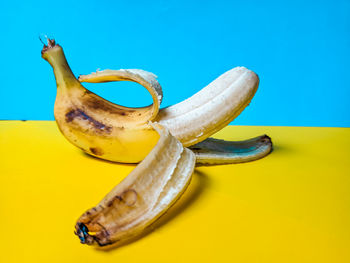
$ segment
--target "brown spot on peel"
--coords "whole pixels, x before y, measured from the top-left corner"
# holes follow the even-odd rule
[[[118,195],[117,195],[111,200],[107,203],[107,207],[111,207],[114,203],[117,200],[124,203],[124,204],[128,206],[132,206],[136,203],[137,199],[137,195],[136,191],[132,189],[127,189],[129,190],[125,190],[122,194]]]
[[[97,147],[91,147],[89,148],[91,152],[95,155],[100,156],[102,156],[104,153],[102,149]]]
[[[85,99],[84,104],[89,108],[95,109],[99,109],[105,111],[106,111],[112,114],[117,114],[122,116],[126,116],[128,114],[135,112],[135,110],[133,109],[121,109],[117,107],[114,106],[116,105],[111,105],[107,102],[102,100],[98,100],[92,97]]]
[[[80,119],[88,121],[96,130],[101,131],[108,133],[111,133],[112,129],[112,127],[110,126],[108,126],[96,120],[84,112],[83,110],[79,109],[73,109],[66,113],[65,117],[66,122],[71,122],[75,119]]]
[[[122,201],[122,198],[118,195],[117,194],[114,198],[107,203],[107,207],[111,207],[114,203],[116,200],[121,201]]]

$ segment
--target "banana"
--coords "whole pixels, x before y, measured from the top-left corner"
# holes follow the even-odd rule
[[[224,141],[206,139],[227,125],[242,112],[252,99],[259,85],[259,78],[255,73],[243,67],[237,67],[228,71],[220,76],[196,94],[182,102],[166,108],[160,109],[163,93],[155,75],[145,71],[137,69],[105,70],[92,73],[88,75],[81,75],[78,80],[73,74],[66,60],[62,47],[56,44],[54,40],[48,39],[48,43],[42,50],[42,57],[50,63],[54,70],[57,87],[57,93],[54,110],[55,119],[61,132],[70,142],[87,153],[96,157],[116,162],[131,163],[137,163],[144,159],[158,141],[159,135],[149,122],[156,122],[165,127],[186,147],[192,146],[199,157],[205,150],[207,154],[205,158],[197,158],[197,162],[207,164],[243,162],[263,157],[271,151],[272,145],[268,137],[264,140],[250,140],[239,142],[234,142],[236,151],[230,153],[231,146],[224,147],[224,151],[215,152],[212,148],[203,150],[203,143],[196,147],[196,144],[204,141],[205,145],[209,144],[228,145]],[[126,107],[112,103],[91,92],[82,86],[81,82],[90,82],[94,83],[125,80],[137,82],[146,88],[152,96],[153,103],[147,107],[135,108]],[[238,147],[245,149],[261,148],[263,145],[264,151],[254,150],[247,154],[247,150],[239,151]],[[201,148],[201,154],[196,150]]]
[[[235,163],[255,160],[266,156],[272,149],[271,139],[265,135],[239,142],[233,142],[215,139],[209,137],[224,127],[240,114],[252,99],[259,85],[259,78],[255,73],[243,67],[238,67],[230,70],[220,76],[196,94],[184,101],[169,107],[160,109],[163,96],[162,89],[157,80],[157,76],[149,72],[137,69],[105,70],[75,77],[68,64],[61,46],[57,45],[54,40],[48,39],[42,50],[42,56],[53,68],[57,86],[57,93],[54,110],[54,114],[58,127],[64,136],[74,145],[91,155],[110,161],[129,163],[139,163],[127,177],[107,194],[99,204],[85,212],[78,220],[75,227],[75,233],[82,243],[102,247],[123,243],[143,233],[144,229],[155,221],[178,199],[188,186],[196,163],[205,165]],[[82,82],[100,83],[111,81],[134,81],[145,87],[152,96],[153,103],[147,107],[131,108],[111,103],[83,87]]]
[[[80,239],[81,243],[100,247],[115,244],[121,244],[143,233],[143,230],[158,218],[178,199],[188,186],[195,166],[195,156],[192,151],[184,147],[175,137],[171,135],[167,129],[158,124],[151,124],[154,129],[161,135],[156,145],[146,157],[136,167],[130,174],[109,193],[105,197],[97,206],[84,213],[78,220],[75,227],[75,233]]]

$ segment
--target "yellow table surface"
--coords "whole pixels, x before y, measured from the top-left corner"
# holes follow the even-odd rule
[[[89,157],[66,141],[52,121],[0,121],[0,144],[1,154],[0,177],[0,222],[1,228],[0,249],[0,262],[206,262],[350,262],[350,128],[267,127],[247,126],[228,126],[215,137],[233,140],[243,139],[265,133],[271,136],[275,145],[274,150],[268,157],[250,163],[196,168],[190,187],[182,197],[153,227],[153,231],[135,242],[110,251],[101,251],[80,243],[78,238],[73,234],[76,219],[87,209],[93,206],[133,169],[134,165],[116,164]]]

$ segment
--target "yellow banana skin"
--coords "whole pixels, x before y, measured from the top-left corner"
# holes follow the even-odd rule
[[[90,154],[108,160],[119,162],[132,163],[136,163],[142,160],[154,146],[159,138],[159,134],[147,123],[153,113],[153,106],[141,108],[129,108],[114,104],[85,89],[75,77],[69,67],[64,55],[62,48],[54,43],[54,40],[49,40],[47,48],[42,49],[42,57],[52,65],[56,79],[57,89],[57,93],[54,110],[54,115],[59,128],[62,133],[70,142]]]
[[[48,44],[42,49],[42,57],[50,63],[54,70],[57,87],[57,93],[54,110],[55,119],[62,134],[73,144],[89,154],[99,158],[116,162],[129,163],[138,163],[149,153],[159,139],[159,135],[149,123],[150,121],[157,122],[165,127],[186,147],[192,146],[204,140],[224,127],[240,114],[250,102],[258,88],[259,78],[255,73],[243,67],[238,67],[228,71],[219,77],[192,97],[180,103],[163,109],[158,109],[162,99],[162,90],[154,74],[141,70],[134,69],[124,70],[106,70],[80,76],[79,80],[75,78],[67,62],[62,48],[52,40],[48,39]],[[122,81],[124,80],[138,82],[149,91],[153,99],[153,104],[149,106],[140,108],[131,108],[118,105],[110,102],[87,90],[80,82],[95,82]],[[232,162],[258,159],[264,156],[259,152],[256,157],[252,156],[246,159],[242,158],[231,158]],[[212,155],[214,160],[209,160],[210,164],[214,164],[222,155]],[[265,144],[271,149],[264,152],[265,156],[272,150],[271,140]],[[208,163],[207,159],[198,158],[198,162]],[[229,158],[223,163],[228,163]],[[249,139],[246,144],[250,144]],[[244,141],[240,143],[244,146]]]
[[[75,234],[80,238],[81,243],[101,247],[123,243],[141,234],[145,228],[151,224],[158,218],[180,197],[187,187],[190,181],[195,165],[195,156],[193,152],[183,147],[181,143],[174,137],[163,127],[155,124],[154,128],[160,133],[160,138],[157,144],[141,163],[120,183],[95,207],[90,209],[81,216],[77,222]]]

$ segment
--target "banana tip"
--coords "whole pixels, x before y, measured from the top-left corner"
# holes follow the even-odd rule
[[[88,233],[89,231],[86,225],[80,222],[79,221],[76,225],[76,231],[74,232],[79,238],[81,243],[84,244],[92,244],[94,240],[94,238]]]
[[[41,41],[43,45],[43,49],[41,50],[41,54],[43,54],[50,49],[56,46],[56,43],[54,39],[52,39],[48,38],[45,34],[46,41],[47,43],[44,42],[40,36],[39,35],[39,40]]]
[[[260,141],[264,144],[266,144],[270,146],[270,152],[274,151],[273,150],[273,145],[271,137],[265,134],[262,136],[261,135]]]

